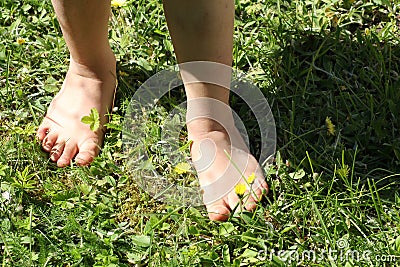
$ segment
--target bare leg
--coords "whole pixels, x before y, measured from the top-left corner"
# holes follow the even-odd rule
[[[177,57],[179,63],[194,61],[207,61],[216,62],[231,66],[232,60],[234,9],[234,2],[230,0],[164,0],[164,7],[169,28]],[[231,168],[231,162],[224,152],[229,150],[232,156],[232,135],[229,139],[228,131],[237,137],[238,132],[234,125],[231,111],[223,107],[229,105],[229,91],[230,73],[225,73],[225,77],[218,77],[225,86],[220,86],[207,83],[186,84],[188,79],[181,69],[188,101],[188,113],[190,118],[187,122],[189,139],[193,140],[191,152],[194,163],[214,148],[215,161],[205,171],[197,169],[201,186],[205,186],[214,182],[218,179],[226,179],[223,174],[225,170]],[[234,146],[246,153],[239,153],[236,160],[249,162],[243,170],[244,176],[249,176],[252,172],[256,172],[259,186],[254,189],[254,195],[247,200],[246,208],[250,210],[255,208],[255,203],[261,196],[263,189],[267,187],[257,162],[248,152],[240,135]],[[210,203],[205,203],[211,220],[227,220],[231,210],[239,203],[239,199],[233,190],[225,196]],[[218,117],[224,117],[223,125],[202,115],[208,115],[216,110],[220,110]],[[222,108],[215,107],[212,101],[205,102],[191,101],[201,98],[206,98],[220,101]],[[228,173],[234,181],[238,181],[236,176],[240,177],[239,173]]]
[[[104,134],[103,126],[95,132],[91,131],[88,125],[82,123],[81,118],[90,113],[91,108],[96,108],[100,115],[101,126],[108,120],[105,115],[109,112],[113,100],[116,82],[115,58],[108,43],[108,22],[110,11],[110,0],[53,0],[53,5],[70,53],[70,65],[60,92],[55,96],[48,109],[47,114],[37,132],[37,136],[42,143],[43,149],[50,153],[50,159],[56,162],[60,168],[69,165],[74,158],[79,165],[88,165],[99,152],[99,146],[103,142]]]

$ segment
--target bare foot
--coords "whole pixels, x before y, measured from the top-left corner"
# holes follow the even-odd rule
[[[191,149],[192,160],[198,173],[199,181],[203,191],[203,199],[211,220],[224,221],[228,219],[231,212],[242,201],[243,207],[248,210],[254,210],[257,203],[268,188],[261,169],[257,161],[249,152],[238,130],[233,126],[229,129],[225,129],[213,120],[209,119],[197,119],[187,124],[189,136],[189,139],[193,141]],[[241,200],[235,191],[236,184],[242,184],[247,188],[245,193]],[[256,179],[250,183],[246,182],[245,179],[254,173]]]
[[[103,60],[104,64],[95,68],[82,65],[71,59],[70,65],[61,89],[51,102],[46,115],[37,132],[38,139],[42,142],[43,150],[50,153],[50,159],[58,164],[56,166],[63,167],[69,165],[74,158],[78,165],[86,165],[93,161],[94,157],[98,155],[104,138],[104,129],[103,125],[107,122],[107,118],[106,114],[110,113],[114,96],[116,83],[115,58],[111,51],[107,57]],[[81,123],[81,118],[90,114],[91,108],[96,108],[99,113],[101,126],[96,132],[91,131],[89,125]]]

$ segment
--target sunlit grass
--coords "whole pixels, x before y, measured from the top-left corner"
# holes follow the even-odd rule
[[[135,90],[154,73],[176,63],[160,1],[115,1],[109,36],[118,60],[119,86],[116,107],[102,153],[90,167],[70,167],[59,170],[41,150],[34,138],[35,130],[52,98],[59,89],[68,65],[68,55],[57,21],[48,1],[7,1],[0,2],[0,194],[0,259],[3,266],[395,266],[400,254],[399,172],[400,168],[400,89],[399,4],[392,1],[276,1],[236,0],[234,67],[247,72],[268,99],[276,121],[278,137],[278,152],[273,168],[264,168],[271,191],[253,213],[245,212],[222,223],[209,222],[204,208],[182,207],[156,201],[139,187],[126,162],[121,137],[124,112]],[[149,121],[142,127],[148,134],[144,144],[153,154],[153,165],[173,182],[194,177],[187,166],[173,164],[164,158],[159,146],[153,146],[159,139],[159,123],[167,119],[167,111],[185,100],[181,90],[160,101],[159,109],[154,110],[156,121]],[[252,141],[250,150],[259,154],[259,130],[246,104],[233,95],[233,107],[245,123]],[[368,252],[370,257],[345,257],[346,252]],[[187,146],[184,129],[181,146]],[[301,257],[312,252],[319,258]],[[332,250],[332,259],[326,253]]]

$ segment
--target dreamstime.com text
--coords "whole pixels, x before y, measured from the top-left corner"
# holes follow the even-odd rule
[[[295,262],[312,262],[316,263],[328,260],[331,260],[335,262],[343,262],[341,263],[350,262],[356,263],[367,262],[379,262],[394,263],[398,261],[400,262],[400,257],[393,255],[379,254],[375,252],[368,250],[363,251],[347,249],[340,249],[336,250],[330,249],[326,250],[322,249],[317,251],[315,250],[305,250],[301,252],[294,249],[284,250],[279,250],[271,249],[270,251],[262,250],[258,251],[258,259],[264,260],[268,260],[273,261],[274,257],[278,257],[282,261],[289,263]]]

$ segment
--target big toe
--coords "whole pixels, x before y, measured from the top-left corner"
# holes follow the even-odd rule
[[[76,163],[81,166],[85,166],[91,163],[94,159],[99,153],[100,151],[98,141],[94,139],[88,139],[80,145],[78,146],[79,152],[76,157],[75,160]]]

